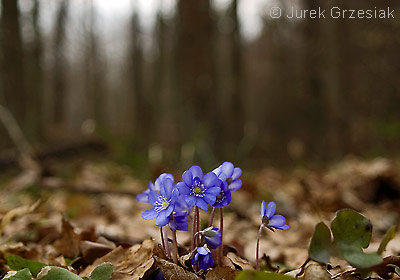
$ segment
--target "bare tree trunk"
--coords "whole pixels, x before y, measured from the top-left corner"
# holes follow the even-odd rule
[[[40,12],[40,5],[38,0],[34,0],[34,4],[32,10],[32,23],[34,35],[31,49],[30,47],[29,72],[29,87],[30,91],[28,104],[30,104],[30,108],[27,112],[29,116],[28,119],[30,120],[29,131],[27,131],[27,135],[41,140],[43,136],[43,122],[44,122],[42,113],[43,89],[43,76],[42,59],[43,49],[42,36],[39,24]]]
[[[64,55],[64,47],[66,32],[65,27],[68,15],[68,0],[63,0],[60,5],[57,13],[56,20],[56,24],[54,32],[55,39],[54,44],[54,52],[53,79],[53,85],[54,107],[54,120],[57,125],[63,124],[65,120],[65,114],[66,84],[65,74],[66,70],[65,68],[66,62]]]
[[[209,1],[187,0],[180,0],[178,4],[178,23],[177,58],[177,77],[178,89],[180,97],[180,118],[184,120],[183,133],[187,140],[192,137],[193,132],[197,130],[201,127],[205,128],[207,137],[208,144],[214,146],[217,140],[215,136],[220,128],[215,123],[219,119],[215,117],[217,108],[216,105],[215,78],[213,24],[211,16],[211,10]]]
[[[1,62],[1,68],[2,78],[1,83],[4,103],[9,109],[15,117],[18,122],[23,128],[26,116],[26,92],[25,77],[23,44],[21,34],[19,19],[18,1],[14,1],[2,0],[1,3],[1,40],[0,44],[2,53]]]

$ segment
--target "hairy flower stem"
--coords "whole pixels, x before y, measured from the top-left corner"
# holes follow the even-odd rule
[[[167,250],[165,248],[165,244],[164,239],[163,230],[161,226],[160,229],[161,241],[164,251]]]
[[[171,254],[168,242],[168,235],[166,226],[162,227],[162,232],[164,247],[166,254],[169,257],[167,258],[171,258]]]
[[[191,250],[194,250],[195,249],[195,245],[196,231],[196,215],[194,210],[193,213],[193,220],[192,231],[192,235]]]
[[[200,231],[200,218],[199,209],[196,205],[195,207],[196,223],[196,233]],[[196,236],[195,241],[195,247],[199,246],[200,242],[199,236]]]
[[[172,231],[173,247],[173,251],[174,251],[172,256],[173,258],[174,263],[177,264],[178,264],[178,247],[176,233],[175,231]]]
[[[216,209],[214,206],[211,213],[209,224],[209,227],[212,227],[213,222],[216,210]]]
[[[222,266],[223,250],[223,207],[221,207],[220,210],[220,229],[219,229],[221,233],[221,244],[218,249],[218,265],[221,266]]]
[[[197,206],[194,206],[193,220],[192,235],[192,240],[191,249],[194,250],[198,245],[197,239],[198,239],[197,235],[195,234],[200,231],[199,230],[200,226],[199,227],[200,222],[199,217],[199,210]]]
[[[262,229],[264,228],[264,224],[262,223],[259,229],[257,240],[256,249],[256,270],[259,270],[259,242],[261,237]]]

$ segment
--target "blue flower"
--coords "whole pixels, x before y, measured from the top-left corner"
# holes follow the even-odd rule
[[[203,172],[199,166],[192,166],[189,170],[185,171],[182,176],[183,182],[177,183],[177,187],[181,195],[185,195],[185,201],[189,207],[196,206],[206,211],[208,210],[208,204],[212,205],[216,202],[216,197],[220,192],[221,189],[215,185],[217,182],[217,177],[215,173],[209,172],[203,178]]]
[[[155,208],[148,209],[144,211],[141,215],[144,219],[149,220],[155,218],[155,225],[161,227],[165,226],[170,221],[170,216],[173,212],[175,207],[175,203],[177,199],[179,194],[177,190],[174,186],[173,182],[170,178],[166,178],[161,184],[160,189],[160,194],[154,191],[150,191],[148,198],[149,203]]]
[[[209,227],[200,232],[202,233],[201,234],[208,246],[212,248],[212,249],[216,249],[217,247],[221,245],[222,239],[222,233],[218,230],[220,229],[216,228]]]
[[[169,225],[170,229],[175,232],[178,230],[183,231],[188,231],[188,222],[187,224],[188,218],[188,213],[186,212],[175,212],[170,216]]]
[[[142,202],[149,203],[148,196],[151,191],[156,191],[154,192],[160,193],[160,189],[165,179],[169,178],[170,180],[174,181],[174,178],[172,174],[166,173],[162,173],[156,180],[154,184],[150,181],[148,184],[148,189],[141,193],[136,196],[137,201]]]
[[[271,229],[272,228],[283,230],[286,230],[290,228],[287,224],[285,226],[286,220],[282,215],[275,215],[276,208],[276,204],[273,202],[271,202],[266,206],[264,199],[261,204],[261,213],[260,215],[263,225]]]
[[[212,255],[210,251],[207,247],[207,245],[203,245],[205,246],[199,247],[198,246],[197,251],[194,255],[192,259],[192,265],[196,265],[199,264],[199,268],[204,270],[208,268],[213,266],[213,259]]]
[[[222,164],[217,168],[212,171],[212,172],[216,174],[220,180],[225,181],[228,183],[230,191],[233,192],[241,188],[242,184],[242,181],[238,178],[242,175],[242,170],[238,167],[234,167],[234,165],[230,162],[225,162]]]
[[[221,208],[226,205],[230,204],[231,200],[231,191],[228,186],[228,184],[226,181],[222,181],[218,179],[217,182],[216,186],[219,186],[221,189],[220,193],[217,195],[215,203],[212,206],[216,208]]]

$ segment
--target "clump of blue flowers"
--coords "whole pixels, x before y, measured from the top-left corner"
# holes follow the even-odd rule
[[[147,190],[137,196],[137,201],[148,203],[153,207],[142,212],[141,216],[147,220],[155,219],[155,225],[160,228],[163,245],[166,255],[178,264],[178,257],[176,231],[188,231],[189,214],[193,213],[192,218],[192,263],[194,270],[200,269],[204,270],[214,266],[214,261],[210,250],[217,250],[218,264],[222,265],[223,243],[223,207],[231,203],[231,193],[241,188],[242,182],[240,178],[242,170],[229,162],[224,162],[214,170],[203,175],[202,169],[196,165],[192,166],[182,174],[182,181],[175,183],[173,174],[163,173],[154,182],[149,182]],[[275,215],[276,205],[272,202],[266,206],[263,200],[261,207],[261,218],[262,222],[257,240],[256,263],[258,269],[258,248],[262,228],[266,227],[272,230],[277,229],[284,230],[290,228],[286,224],[286,219],[280,215]],[[213,206],[208,227],[200,231],[200,210],[208,211],[209,206]],[[215,212],[219,208],[219,228],[213,226]],[[168,241],[168,227],[172,235],[172,254]]]

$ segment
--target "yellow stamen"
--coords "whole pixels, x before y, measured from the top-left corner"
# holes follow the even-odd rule
[[[198,194],[202,191],[201,190],[199,187],[195,187],[197,188],[194,188],[193,192],[194,190],[194,193]]]

